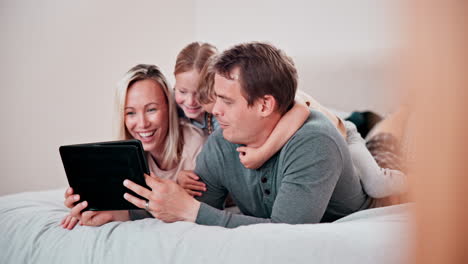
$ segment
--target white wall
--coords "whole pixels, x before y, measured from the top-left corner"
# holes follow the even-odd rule
[[[261,0],[257,1],[247,0],[237,0],[228,5],[225,1],[209,0],[197,0],[196,9],[196,35],[198,39],[209,41],[223,49],[240,42],[253,41],[267,41],[281,48],[294,59],[299,72],[301,89],[305,90],[327,106],[347,111],[371,109],[383,114],[389,112],[393,107],[395,99],[391,89],[384,89],[391,85],[391,78],[388,74],[389,58],[397,43],[396,21],[398,21],[396,1],[386,0],[356,0],[352,1],[340,0]]]
[[[21,191],[38,190],[66,186],[66,179],[57,148],[63,144],[109,140],[113,136],[112,129],[113,99],[116,83],[130,67],[138,63],[153,63],[161,66],[167,77],[171,76],[176,54],[186,43],[194,39],[194,7],[192,1],[148,1],[40,0],[1,0],[0,5],[0,81],[0,125],[0,195]]]
[[[394,14],[390,1],[358,0],[260,1],[237,0],[232,2],[209,0],[182,1],[144,0],[132,1],[92,0],[1,0],[0,5],[0,112],[1,133],[0,138],[0,195],[21,191],[42,190],[66,186],[66,180],[58,151],[59,145],[112,139],[113,100],[115,85],[124,72],[136,63],[153,63],[161,66],[168,78],[173,81],[172,70],[177,52],[186,44],[195,40],[212,42],[222,50],[234,44],[253,40],[269,41],[283,49],[295,60],[300,76],[300,86],[328,106],[347,111],[370,108],[384,114],[391,109],[394,96],[383,89],[390,83],[384,81],[388,56],[395,44],[391,20]]]

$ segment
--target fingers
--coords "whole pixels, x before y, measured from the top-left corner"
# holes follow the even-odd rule
[[[78,201],[79,201],[80,197],[78,194],[74,194],[76,195],[71,195],[66,198],[64,202],[64,205],[68,208],[73,208],[75,203]]]
[[[202,193],[201,192],[197,192],[189,189],[185,189],[186,192],[193,197],[198,196],[202,196]]]
[[[66,227],[70,221],[71,219],[71,215],[68,215],[64,217],[61,222],[61,226],[64,228],[66,228]]]
[[[139,208],[144,209],[145,209],[146,201],[135,197],[136,196],[130,195],[132,194],[125,193],[124,196],[125,199]]]
[[[206,187],[206,184],[202,182],[198,181],[188,178],[189,179],[184,180],[183,183],[185,185],[193,185],[197,186]]]
[[[71,219],[67,226],[65,228],[69,230],[73,229],[79,221],[77,218],[73,217],[71,217]]]
[[[196,174],[192,171],[186,171],[186,175],[190,178],[196,181],[198,181],[200,179],[197,174]]]
[[[70,215],[67,215],[61,222],[61,224],[62,228],[70,230],[74,228],[79,221],[80,220]]]
[[[73,220],[73,218],[67,227],[72,228],[77,224],[88,226],[100,226],[114,220],[114,216],[113,212],[109,211],[87,211],[82,213],[82,215],[81,219],[77,219]]]
[[[247,151],[247,147],[240,147],[236,148],[236,151],[238,151],[240,155],[245,155]]]
[[[81,217],[80,219],[71,215],[72,214],[66,216],[61,222],[61,226],[66,229],[70,230],[74,228],[77,224],[91,226],[99,226],[109,222],[113,220],[113,214],[110,212],[98,211],[100,212],[94,211],[88,211],[81,213]]]
[[[88,204],[87,201],[84,201],[76,205],[71,209],[70,214],[70,215],[79,219],[81,218],[81,212],[86,208]]]
[[[70,187],[69,186],[66,190],[65,194],[64,195],[65,199],[66,198],[73,194],[73,189]]]
[[[180,185],[191,184],[202,186],[206,186],[204,185],[206,184],[198,180],[201,179],[195,173],[187,171],[184,172],[178,176],[178,182]]]
[[[160,179],[152,173],[151,172],[151,176],[146,174],[144,174],[146,184],[152,189],[154,189],[157,185],[159,181],[160,183]]]
[[[239,153],[239,159],[242,163],[244,161],[245,153]]]
[[[151,178],[153,177],[146,175],[148,174],[144,174],[145,182],[147,186],[148,186],[152,189],[154,189],[155,185],[155,183],[154,179]]]
[[[202,191],[206,191],[206,187],[204,186],[195,185],[191,184],[187,184],[183,186],[184,189],[188,189]]]
[[[242,164],[246,167],[245,154],[239,153],[239,159]]]
[[[139,195],[147,199],[149,199],[149,197],[151,193],[151,191],[129,180],[124,180],[123,185],[129,189],[133,191]],[[149,183],[148,185],[154,189]],[[148,177],[151,177],[149,176],[145,175]],[[155,184],[153,183],[152,183],[153,185]]]

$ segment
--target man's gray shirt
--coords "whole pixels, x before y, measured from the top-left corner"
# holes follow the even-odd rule
[[[207,190],[202,196],[197,198],[201,204],[196,220],[197,224],[231,227],[260,223],[285,223],[296,224],[326,222],[330,222],[354,212],[367,208],[371,205],[372,199],[366,195],[354,170],[346,142],[333,125],[324,115],[316,111],[311,111],[309,118],[305,123],[278,152],[257,170],[246,169],[239,160],[239,154],[236,150],[240,145],[229,142],[223,138],[222,130],[218,130],[210,136],[197,159],[195,172],[207,186]],[[229,192],[243,215],[235,214],[223,210],[224,202]]]

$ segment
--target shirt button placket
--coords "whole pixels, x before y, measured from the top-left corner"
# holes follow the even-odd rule
[[[266,185],[266,184],[268,180],[265,176],[262,176],[261,178],[261,182]],[[268,189],[264,189],[264,193],[267,195],[270,195],[271,191]]]

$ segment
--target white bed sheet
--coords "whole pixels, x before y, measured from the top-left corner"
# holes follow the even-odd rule
[[[147,219],[136,221],[110,223],[100,227],[88,227],[78,226],[71,231],[62,229],[58,224],[68,211],[62,204],[64,190],[53,190],[49,191],[21,193],[0,197],[0,263],[198,263],[272,263],[402,263],[407,259],[409,235],[409,204],[367,210],[356,213],[329,224],[288,225],[284,224],[261,224],[229,229],[218,227],[203,226],[192,223],[182,222],[167,224],[155,219]]]

